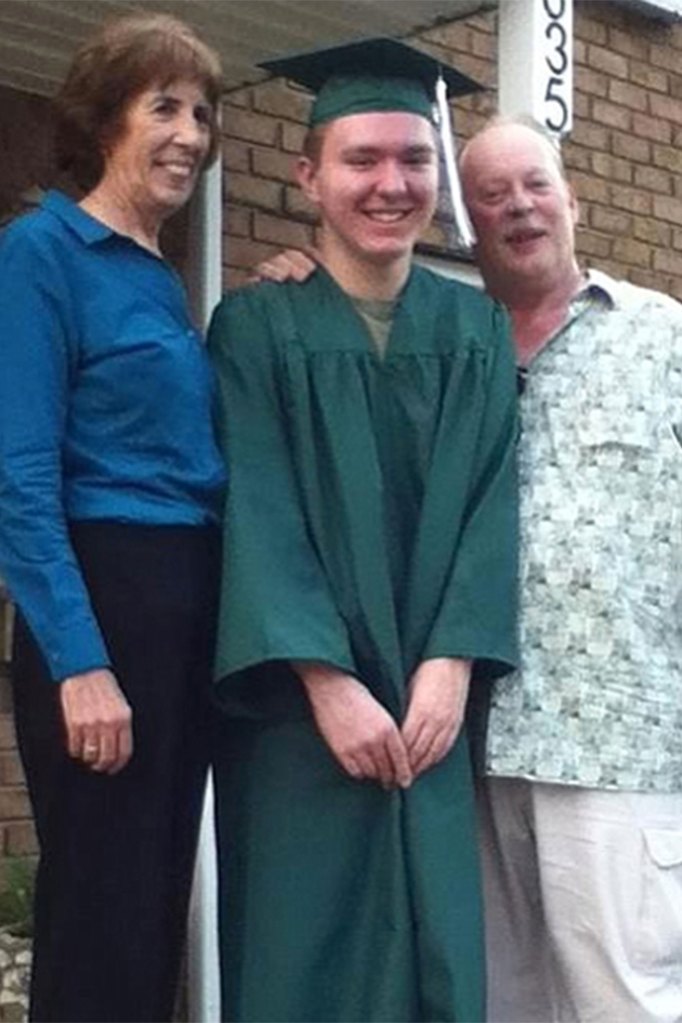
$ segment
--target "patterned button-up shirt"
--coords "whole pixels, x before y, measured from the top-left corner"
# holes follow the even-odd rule
[[[682,306],[669,297],[591,272],[586,286],[573,301],[567,322],[538,354],[530,367],[521,404],[520,472],[522,493],[521,647],[523,668],[497,685],[489,718],[487,773],[589,787],[666,792],[682,790]]]

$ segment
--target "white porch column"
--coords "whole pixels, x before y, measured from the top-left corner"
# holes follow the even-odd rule
[[[504,115],[529,114],[551,131],[560,137],[567,135],[572,128],[573,102],[573,0],[500,0],[498,8],[499,28],[499,112]]]
[[[214,835],[214,803],[212,779],[209,775],[206,793],[189,918],[188,941],[188,996],[189,1018],[193,1023],[216,1023],[220,1018],[220,997],[217,926],[217,874]],[[222,294],[222,167],[220,158],[205,175],[190,210],[190,252],[188,282],[191,303],[196,321],[205,331],[212,311]]]

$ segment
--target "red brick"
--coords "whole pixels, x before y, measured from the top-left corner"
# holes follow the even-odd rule
[[[491,33],[484,33],[476,31],[471,33],[471,50],[476,56],[485,58],[489,60],[495,60],[497,53],[497,40]]]
[[[612,256],[622,262],[645,269],[651,268],[651,249],[649,245],[643,242],[632,239],[622,238],[616,238],[613,243]]]
[[[241,203],[279,213],[282,209],[283,186],[274,182],[244,174],[235,172],[227,175],[227,195],[232,202]]]
[[[0,756],[0,784],[4,786],[20,786],[25,785],[25,777],[19,756],[17,752],[3,752]]]
[[[609,202],[609,196],[611,187],[610,183],[602,179],[578,172],[572,173],[570,179],[579,200],[599,202],[606,204]]]
[[[279,150],[270,148],[260,148],[254,147],[251,156],[254,173],[261,177],[272,179],[286,183],[295,183],[295,158],[289,153],[284,153]]]
[[[493,32],[495,27],[495,16],[494,12],[488,11],[488,12],[476,14],[468,18],[466,23],[475,29],[482,31]]]
[[[4,829],[4,848],[7,856],[32,856],[38,853],[38,843],[33,821],[16,821],[7,824]]]
[[[605,72],[609,77],[627,79],[629,71],[629,63],[627,59],[621,55],[601,46],[589,45],[587,52],[587,62],[588,66],[596,70]]]
[[[617,279],[625,277],[625,268],[622,264],[614,260],[606,259],[599,257],[590,257],[584,261],[588,267],[593,267],[602,271]]]
[[[223,105],[233,106],[241,108],[248,108],[250,105],[251,94],[250,93],[250,87],[241,87],[235,90],[231,90],[224,94],[223,101]]]
[[[265,145],[275,145],[277,141],[279,124],[277,119],[264,114],[234,109],[226,120],[225,129],[229,137],[239,138]]]
[[[572,141],[586,146],[590,148],[603,150],[608,147],[609,137],[609,131],[603,127],[589,122],[581,121],[576,121],[571,135]]]
[[[463,53],[458,55],[457,60],[457,68],[465,74],[471,77],[480,84],[487,88],[491,88],[495,85],[497,70],[495,64],[485,59],[474,56],[470,54]],[[444,59],[442,54],[440,59]]]
[[[608,31],[608,45],[614,50],[627,56],[640,58],[642,60],[648,59],[649,47],[648,40],[637,35],[632,31],[625,31],[611,26]]]
[[[264,113],[300,122],[307,123],[311,102],[311,94],[298,89],[288,87],[280,80],[274,80],[254,87],[253,94],[254,109]]]
[[[634,213],[646,215],[651,213],[652,207],[652,198],[648,193],[644,193],[639,190],[620,185],[613,184],[611,194],[612,205],[618,209],[624,209]]]
[[[627,274],[627,279],[638,286],[659,291],[667,290],[666,281],[663,281],[660,274],[635,268],[631,268]]]
[[[289,219],[276,218],[262,213],[255,213],[254,218],[254,238],[259,241],[270,243],[282,247],[301,248],[312,243],[312,234],[310,226],[294,222]]]
[[[16,738],[12,716],[9,714],[0,714],[0,750],[11,750],[16,748]]]
[[[641,112],[647,111],[648,107],[648,91],[640,86],[632,84],[628,82],[612,79],[609,83],[609,99],[613,102]]]
[[[576,36],[589,42],[603,45],[607,43],[608,37],[607,27],[595,20],[587,14],[588,8],[576,7],[574,26]]]
[[[573,111],[575,119],[589,119],[591,115],[592,98],[583,92],[579,91],[575,91],[573,97]]]
[[[589,210],[589,222],[592,228],[614,235],[629,235],[632,228],[632,216],[620,211],[597,205],[592,205]]]
[[[230,238],[226,247],[226,258],[228,266],[237,267],[247,270],[251,270],[261,261],[268,258],[278,251],[278,246],[258,242],[251,239]]]
[[[675,72],[679,71],[681,56],[680,50],[668,45],[651,45],[650,60],[653,65],[658,68],[665,68],[671,71]]]
[[[568,170],[579,170],[588,172],[591,167],[591,163],[592,151],[584,147],[575,144],[570,140],[562,143],[562,157],[564,165]]]
[[[582,229],[576,230],[576,250],[579,254],[603,257],[609,256],[611,251],[612,241],[610,238],[593,232]]]
[[[419,34],[416,40],[420,46],[428,52],[432,52],[434,45],[468,52],[473,49],[473,37],[475,33],[471,26],[464,20],[437,26]]]
[[[470,138],[486,124],[487,118],[483,115],[474,111],[468,110],[458,110],[456,117],[455,124],[457,135],[466,139]]]
[[[607,75],[593,70],[586,67],[576,66],[574,72],[575,88],[584,92],[591,96],[596,96],[607,99],[608,93],[609,79]]]
[[[657,167],[664,168],[676,174],[682,174],[682,150],[676,147],[653,146],[653,162]]]
[[[464,109],[473,111],[483,115],[487,118],[494,116],[497,112],[497,99],[495,93],[491,90],[470,95],[457,100],[454,105],[455,115],[455,122],[456,122],[459,110]]]
[[[633,235],[637,239],[648,242],[653,245],[666,247],[670,246],[671,242],[672,231],[669,225],[663,222],[655,220],[651,218],[643,218],[635,217],[634,222]]]
[[[662,143],[669,143],[672,138],[672,127],[669,122],[636,113],[633,116],[633,130],[636,135],[640,137],[644,137]]]
[[[682,124],[682,104],[678,99],[674,99],[670,97],[652,93],[650,96],[650,104],[652,116],[663,118],[678,124]]]
[[[672,178],[670,173],[653,167],[643,166],[636,166],[635,171],[634,184],[639,187],[667,195],[672,194]]]
[[[31,817],[31,810],[30,803],[27,791],[24,786],[0,787],[0,821],[6,822],[12,820],[19,820]]]
[[[667,197],[654,197],[653,208],[654,216],[658,219],[671,222],[677,224],[682,224],[682,201]]]
[[[594,152],[592,155],[592,168],[596,174],[614,181],[629,183],[632,181],[632,166],[628,161],[603,153]]]
[[[612,136],[612,150],[615,156],[631,161],[635,161],[644,163],[648,163],[651,158],[651,147],[648,141],[639,138],[634,134],[629,134],[614,132]]]
[[[229,170],[234,171],[239,171],[247,173],[250,171],[249,150],[249,146],[246,142],[233,139],[225,139],[222,144],[222,151],[224,167]]]
[[[282,127],[281,141],[282,147],[286,152],[298,154],[302,153],[304,139],[308,129],[305,126],[288,122],[283,122]]]
[[[252,213],[247,209],[227,206],[225,211],[226,221],[226,234],[239,237],[251,237],[251,223]]]
[[[630,81],[649,90],[664,92],[668,92],[668,76],[665,72],[646,63],[641,63],[634,60],[630,62]]]
[[[626,131],[630,129],[632,121],[632,113],[628,108],[612,104],[604,100],[594,99],[592,107],[592,114],[594,121],[603,124]]]
[[[659,249],[654,252],[654,270],[673,275],[682,278],[682,253],[675,252],[671,250],[663,249]]]

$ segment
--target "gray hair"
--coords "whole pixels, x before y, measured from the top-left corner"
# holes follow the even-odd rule
[[[560,143],[557,137],[531,115],[522,113],[513,115],[495,115],[488,120],[484,126],[477,131],[466,142],[461,151],[459,159],[460,168],[463,164],[469,145],[476,139],[490,130],[498,127],[513,126],[524,127],[534,132],[547,147],[562,178],[566,179],[566,173],[563,163],[561,152]]]

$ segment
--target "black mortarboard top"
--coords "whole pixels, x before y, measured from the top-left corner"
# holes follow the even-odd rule
[[[444,79],[451,97],[479,91],[482,87],[472,79],[423,52],[395,39],[376,37],[262,62],[259,66],[276,75],[284,76],[311,90],[317,94],[311,113],[310,127],[352,114],[381,111],[405,111],[419,114],[432,121],[438,78]]]

